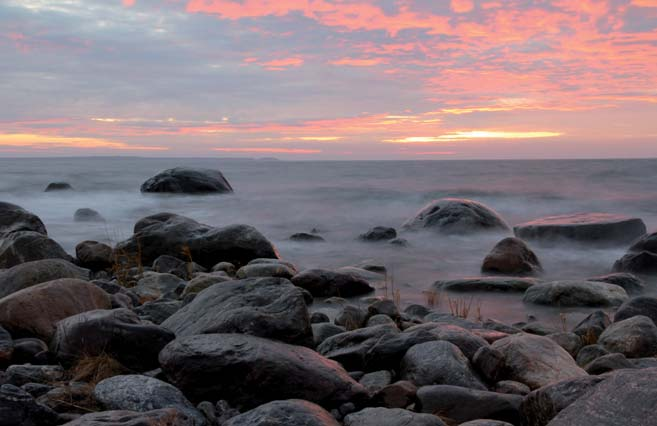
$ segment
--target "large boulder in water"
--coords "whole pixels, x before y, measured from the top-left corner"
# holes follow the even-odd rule
[[[640,297],[635,297],[629,300],[619,307],[614,316],[614,322],[618,322],[638,315],[642,315],[648,317],[657,325],[657,298],[646,296],[638,296]]]
[[[251,408],[270,401],[295,398],[307,400],[326,407],[337,407],[343,403],[366,398],[367,392],[364,387],[353,380],[339,364],[324,357],[310,349],[243,334],[206,334],[179,338],[168,344],[161,352],[159,357],[162,369],[171,383],[180,389],[192,400],[226,400],[233,405],[244,408]]]
[[[216,193],[229,193],[234,191],[231,186],[220,171],[211,169],[203,169],[181,168],[180,167],[163,171],[152,177],[144,182],[141,187],[141,192],[156,193],[176,193],[193,194]]]
[[[96,241],[90,240],[83,241],[76,245],[76,256],[80,265],[95,271],[108,269],[114,264],[113,251],[109,245]]]
[[[644,236],[635,242],[629,249],[627,254],[620,259],[616,261],[613,267],[614,271],[623,272],[628,272],[640,274],[657,274],[657,232]]]
[[[40,233],[46,235],[47,233],[45,226],[39,217],[17,205],[5,202],[0,202],[0,238],[3,238],[10,233],[22,231],[30,231]]]
[[[86,356],[98,356],[106,354],[117,360],[126,367],[134,371],[145,371],[158,367],[158,354],[163,347],[175,338],[175,334],[162,327],[146,322],[142,322],[136,314],[128,309],[116,309],[112,310],[93,310],[68,317],[58,322],[51,345],[51,349],[59,361],[71,365],[77,360]]]
[[[596,307],[617,306],[621,304],[629,298],[625,290],[619,286],[602,282],[582,281],[574,281],[557,281],[538,284],[531,287],[526,291],[523,299],[525,303],[566,307],[576,307],[581,306]]]
[[[417,230],[427,228],[450,234],[460,234],[484,231],[508,231],[509,227],[505,222],[495,211],[481,203],[467,199],[445,198],[430,202],[413,217],[402,225],[405,230]]]
[[[456,292],[524,292],[529,288],[541,282],[534,278],[518,277],[511,277],[493,276],[491,277],[476,277],[436,281],[432,286],[433,290],[438,292],[446,290]]]
[[[369,293],[375,290],[367,281],[359,277],[355,274],[321,269],[307,269],[292,277],[291,281],[295,285],[309,291],[313,296],[320,297],[329,297],[333,296],[344,297],[351,297]]]
[[[648,426],[657,424],[654,409],[657,404],[657,368],[635,370],[629,369],[615,372],[602,382],[561,411],[548,425],[553,426],[619,426]]]
[[[186,217],[170,213],[161,213],[143,218],[136,223],[134,229],[134,236],[118,244],[115,248],[116,260],[141,258],[142,265],[151,265],[160,255],[168,255],[176,257],[185,256],[206,268],[210,268],[222,260],[238,265],[243,265],[254,259],[261,258],[278,258],[278,254],[272,243],[253,227],[246,225],[232,225],[221,228],[217,228],[202,224]]]
[[[105,220],[101,214],[95,210],[90,208],[81,208],[76,210],[73,217],[75,222],[105,222]]]
[[[67,191],[71,191],[74,189],[73,188],[69,183],[65,182],[52,182],[47,185],[47,186],[44,191],[45,192]]]
[[[162,326],[171,330],[179,337],[198,334],[221,333],[244,333],[283,341],[292,344],[312,346],[313,337],[307,308],[304,299],[303,291],[284,278],[251,278],[243,280],[231,281],[212,286],[199,293],[192,301],[163,322]]]
[[[618,272],[589,278],[586,281],[595,281],[604,282],[617,285],[623,287],[628,294],[635,294],[643,292],[645,289],[645,284],[643,280],[633,274],[629,273]]]
[[[517,237],[528,240],[556,241],[561,240],[566,240],[604,245],[611,245],[624,244],[632,241],[646,233],[646,227],[642,219],[620,215],[601,213],[580,213],[566,215],[552,216],[541,218],[514,226],[514,232]]]
[[[72,261],[72,259],[59,244],[44,234],[32,231],[20,231],[10,233],[0,240],[0,269],[7,268],[26,262],[45,259],[63,259],[68,261]]]
[[[492,273],[508,275],[534,275],[542,272],[542,267],[535,253],[520,239],[512,237],[508,237],[498,242],[488,255],[484,259],[481,270],[486,273]]]
[[[297,399],[292,399],[283,401],[273,401],[231,418],[222,425],[225,426],[291,426],[295,425],[312,426],[339,426],[339,424],[332,415],[321,407],[311,402]]]
[[[0,298],[4,297],[21,290],[37,284],[62,278],[73,278],[85,280],[89,280],[90,271],[79,267],[63,259],[46,259],[22,263],[0,272]]]
[[[107,309],[111,308],[110,296],[103,290],[91,283],[77,279],[60,279],[31,286],[0,299],[0,325],[7,329],[15,337],[37,337],[49,342],[55,331],[56,323],[63,319],[79,313],[97,309]]]

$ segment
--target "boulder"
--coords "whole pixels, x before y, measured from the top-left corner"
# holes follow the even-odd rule
[[[143,322],[139,318],[135,313],[127,309],[115,309],[113,310],[95,310],[68,317],[58,323],[51,345],[52,351],[60,361],[69,365],[83,357],[106,354],[114,358],[126,367],[136,371],[145,371],[157,368],[158,364],[158,354],[163,347],[176,337],[173,333],[159,326]]]
[[[62,259],[70,262],[72,259],[59,244],[44,234],[31,231],[18,231],[11,233],[0,239],[0,269],[5,268],[10,268],[16,265],[27,262],[45,259]]]
[[[64,371],[62,367],[58,365],[34,365],[26,364],[24,365],[10,365],[7,369],[5,378],[6,382],[15,386],[22,386],[28,383],[49,384],[61,381],[64,379]]]
[[[526,303],[564,307],[605,307],[618,306],[628,299],[627,292],[621,287],[616,285],[601,282],[583,281],[572,281],[556,281],[537,284],[527,289],[524,296],[523,301]]]
[[[637,294],[643,292],[645,288],[645,284],[644,281],[633,274],[629,273],[618,272],[605,275],[588,278],[587,281],[595,281],[618,285],[624,288],[628,294]]]
[[[359,240],[367,242],[374,242],[387,241],[393,239],[397,237],[397,233],[395,229],[390,227],[377,226],[372,228],[365,233],[359,236]]]
[[[0,327],[0,365],[7,365],[12,358],[14,349],[14,343],[12,338],[10,334],[4,328]]]
[[[165,170],[152,177],[144,182],[141,187],[141,192],[150,193],[168,193],[191,194],[220,193],[232,193],[233,189],[224,176],[220,171],[211,169],[201,169],[183,168],[182,167]]]
[[[206,424],[206,420],[176,387],[152,377],[141,375],[119,375],[102,380],[96,385],[93,393],[96,400],[108,410],[127,410],[139,412],[146,412],[156,409],[173,408],[187,415],[195,426],[202,426]]]
[[[597,358],[584,367],[586,372],[591,375],[598,375],[621,369],[634,368],[634,366],[622,353],[612,353]]]
[[[65,424],[64,426],[196,426],[193,419],[189,417],[184,413],[174,408],[165,408],[144,412],[140,412],[123,410],[107,411],[86,414],[76,419]]]
[[[653,233],[645,235],[633,242],[631,246],[628,251],[631,252],[638,253],[646,251],[652,253],[657,253],[657,232],[653,232]]]
[[[294,425],[305,426],[338,426],[340,425],[331,414],[319,406],[311,402],[297,399],[291,399],[283,401],[273,401],[262,405],[244,413],[231,418],[222,425],[225,426],[290,426]]]
[[[556,342],[560,346],[564,349],[574,358],[578,355],[577,354],[583,345],[582,340],[577,334],[568,332],[557,332],[559,333],[548,334],[547,337]]]
[[[545,426],[562,410],[584,395],[604,379],[603,378],[594,376],[586,376],[577,378],[565,380],[538,388],[527,395],[521,406],[521,410],[525,421],[524,426]]]
[[[450,280],[444,280],[436,281],[431,288],[436,291],[440,291],[445,290],[455,292],[524,292],[532,286],[541,282],[533,278],[511,277],[491,276],[493,277],[481,277],[465,278]]]
[[[58,279],[33,286],[19,291],[0,299],[0,325],[7,329],[14,337],[38,337],[48,342],[54,333],[58,321],[76,314],[97,309],[110,309],[111,303],[109,295],[98,287],[86,281],[75,279]]]
[[[149,301],[134,309],[134,310],[142,320],[150,321],[155,324],[160,324],[176,312],[182,307],[182,301],[174,300],[161,299],[159,300]]]
[[[503,354],[503,367],[500,379],[513,380],[523,383],[534,389],[563,380],[584,376],[588,374],[578,366],[573,358],[566,351],[550,338],[523,333],[509,336],[493,343],[491,347]]]
[[[253,264],[249,264],[244,266],[237,270],[236,274],[236,278],[240,279],[262,277],[276,277],[290,279],[297,274],[297,271],[284,263],[259,263]]]
[[[13,341],[13,350],[11,363],[16,364],[44,364],[48,362],[50,357],[47,343],[38,338],[21,338]]]
[[[339,313],[335,316],[334,322],[336,325],[343,326],[348,330],[354,330],[365,326],[367,319],[367,311],[359,306],[348,304],[343,306]]]
[[[65,182],[52,182],[47,185],[47,186],[44,191],[45,192],[67,191],[71,191],[74,189],[73,188],[69,183]]]
[[[415,216],[404,223],[403,228],[409,230],[417,230],[427,228],[450,234],[460,234],[487,231],[507,232],[510,228],[495,211],[481,203],[467,199],[445,198],[432,201],[420,210]]]
[[[296,233],[291,235],[289,238],[291,241],[302,242],[325,242],[325,240],[322,236],[310,233],[300,232],[302,233]]]
[[[549,426],[619,426],[645,426],[657,424],[654,413],[654,408],[657,404],[657,368],[638,370],[621,370],[614,373],[565,408],[554,418],[550,421]]]
[[[186,286],[186,282],[180,278],[172,274],[160,273],[148,271],[143,273],[142,278],[138,280],[137,285],[129,289],[139,296],[141,300],[154,300],[162,297],[171,298],[176,298],[181,295]]]
[[[645,316],[649,318],[657,325],[657,298],[646,296],[638,296],[640,297],[635,297],[625,302],[619,307],[614,316],[614,321],[617,322],[639,315]]]
[[[207,334],[177,338],[162,350],[159,357],[162,369],[171,383],[183,391],[193,401],[225,399],[232,405],[244,408],[252,408],[273,400],[300,398],[329,408],[366,398],[367,392],[362,386],[353,380],[339,364],[326,358],[307,348],[278,342],[243,334]]]
[[[577,355],[576,360],[577,364],[581,367],[585,367],[596,359],[606,355],[610,353],[605,348],[600,345],[596,344],[591,344],[581,348]]]
[[[412,383],[408,381],[398,381],[386,386],[373,395],[371,400],[374,405],[387,407],[388,408],[407,408],[416,401],[417,387]]]
[[[53,426],[61,423],[58,414],[49,408],[36,402],[34,398],[27,392],[13,385],[7,384],[0,385],[0,426]]]
[[[577,335],[582,339],[582,343],[590,345],[596,343],[600,335],[611,323],[609,316],[603,311],[597,310],[590,314],[574,327],[573,333]]]
[[[522,383],[510,380],[503,380],[494,384],[492,390],[498,393],[508,394],[512,394],[524,396],[530,394],[531,390],[528,386]]]
[[[613,268],[614,271],[641,274],[657,274],[657,253],[643,251],[641,252],[632,252],[628,253],[614,263]]]
[[[188,282],[183,291],[181,297],[184,297],[191,294],[197,294],[204,290],[217,284],[229,281],[233,281],[234,279],[222,272],[213,272],[211,273],[198,273],[193,279]]]
[[[400,378],[413,382],[417,387],[441,384],[459,386],[474,389],[486,390],[487,389],[478,376],[473,370],[468,359],[456,345],[446,341],[431,341],[412,346],[403,357],[400,368]]]
[[[358,412],[347,415],[344,420],[344,426],[398,426],[402,425],[425,426],[445,426],[445,423],[436,416],[432,414],[418,413],[398,408],[388,408],[379,407],[375,408],[366,408]]]
[[[376,372],[366,373],[360,378],[359,383],[364,386],[367,391],[371,394],[374,394],[378,392],[382,389],[391,384],[392,380],[392,375],[390,371],[386,370],[381,370]]]
[[[565,240],[602,245],[622,245],[632,241],[646,233],[646,226],[641,219],[622,215],[602,213],[580,213],[554,216],[541,218],[514,226],[514,232],[516,236],[525,240],[531,240],[552,241]]]
[[[417,392],[418,402],[415,407],[423,413],[438,414],[456,423],[479,419],[490,419],[506,421],[513,424],[519,424],[520,418],[520,406],[523,400],[523,396],[504,394],[447,385],[435,385],[420,387]]]
[[[329,297],[333,296],[344,297],[351,297],[369,293],[375,291],[367,281],[352,274],[333,271],[322,269],[309,269],[296,274],[291,280],[294,285],[306,289],[315,297]]]
[[[112,248],[106,244],[91,240],[87,240],[79,243],[75,248],[78,264],[84,267],[96,271],[110,269],[114,263],[113,252]]]
[[[72,278],[84,280],[89,279],[89,270],[78,267],[68,261],[61,259],[46,259],[22,263],[0,272],[0,299],[11,294],[37,284],[63,278]]]
[[[476,419],[478,420],[467,421],[469,422],[462,423],[458,426],[514,426],[510,424],[511,423],[496,420],[486,419]]]
[[[600,335],[598,343],[611,352],[616,352],[624,354],[627,358],[632,358],[649,357],[657,355],[657,327],[651,319],[645,316],[638,315],[612,324]]]
[[[198,294],[196,298],[164,321],[162,326],[171,330],[179,337],[199,334],[222,333],[242,333],[279,340],[289,343],[312,346],[313,338],[308,312],[302,291],[283,278],[250,278],[248,279],[225,282],[211,287]]]
[[[344,332],[347,330],[343,327],[339,326],[327,322],[323,323],[311,324],[312,329],[313,333],[313,342],[315,347],[319,346],[323,342],[330,337]]]
[[[483,273],[490,273],[510,275],[535,275],[542,272],[542,267],[535,253],[529,248],[525,242],[517,238],[511,237],[507,237],[496,244],[488,255],[484,259],[481,269]]]
[[[16,205],[5,202],[0,202],[0,238],[3,238],[14,232],[29,231],[47,235],[47,232],[45,226],[39,217],[32,213]]]
[[[136,223],[133,236],[117,245],[115,251],[119,257],[127,260],[140,258],[142,264],[151,265],[160,255],[170,255],[176,257],[186,254],[195,262],[206,268],[211,268],[220,261],[226,261],[238,265],[243,265],[254,259],[261,258],[278,258],[278,254],[274,246],[259,232],[253,227],[246,225],[232,225],[221,228],[217,228],[199,223],[189,218],[169,213],[161,213],[143,218]]]
[[[385,324],[335,334],[324,339],[317,347],[317,351],[324,356],[330,359],[338,362],[350,371],[365,369],[365,358],[372,347],[379,342],[400,333],[396,327]]]
[[[161,255],[153,262],[152,267],[153,271],[161,273],[173,274],[184,280],[191,279],[194,274],[206,272],[207,270],[201,266],[193,262],[185,261],[173,256],[165,255]]]
[[[75,222],[105,222],[104,217],[100,213],[93,209],[89,208],[80,208],[75,211],[73,218]]]

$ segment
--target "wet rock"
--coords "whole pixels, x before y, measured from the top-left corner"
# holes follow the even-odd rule
[[[625,302],[619,307],[614,316],[614,322],[617,322],[639,315],[645,316],[649,318],[657,325],[657,298],[646,296],[638,296],[640,297],[635,297]]]
[[[489,273],[513,275],[535,275],[542,272],[542,267],[537,257],[524,241],[513,237],[509,237],[498,242],[488,255],[484,259],[481,270],[485,273]]]
[[[236,268],[235,267],[232,263],[228,262],[220,262],[211,267],[211,272],[224,272],[229,276],[234,276],[236,272]]]
[[[395,321],[393,319],[386,315],[381,314],[377,314],[368,318],[368,319],[365,326],[367,327],[371,327],[373,326],[386,324],[391,325],[396,325]]]
[[[388,408],[379,407],[375,408],[366,408],[358,412],[350,414],[344,418],[344,426],[397,426],[402,425],[425,426],[445,426],[445,423],[441,421],[438,417],[431,414],[418,413],[398,408]]]
[[[657,232],[654,233],[646,235],[637,240],[629,249],[627,254],[617,261],[615,263],[613,267],[614,271],[621,272],[626,272],[642,274],[657,274]]]
[[[282,278],[252,278],[243,280],[230,281],[209,288],[203,291],[192,301],[163,322],[162,326],[172,330],[178,337],[196,334],[221,333],[244,333],[279,340],[293,344],[312,345],[312,330],[310,325],[309,316],[302,292],[287,280]]]
[[[141,187],[141,192],[150,193],[171,193],[194,194],[217,193],[232,193],[233,189],[224,176],[220,171],[211,169],[196,169],[179,167],[163,171],[152,177],[144,182]]]
[[[359,236],[359,240],[367,242],[378,242],[385,241],[393,239],[397,237],[397,233],[395,229],[390,227],[377,226],[372,228],[365,233]]]
[[[311,402],[297,399],[292,399],[284,401],[275,401],[267,403],[230,419],[222,426],[282,426],[286,425],[321,426],[339,426],[339,424],[331,414],[319,406]]]
[[[321,312],[313,312],[310,317],[310,320],[311,324],[327,323],[330,322],[330,318],[325,313]]]
[[[0,202],[0,238],[4,238],[11,233],[25,231],[29,231],[47,235],[47,232],[45,226],[39,217],[17,205],[5,202]]]
[[[69,183],[65,182],[52,182],[47,185],[47,186],[44,191],[45,192],[66,191],[71,191],[74,189],[73,188]]]
[[[498,382],[494,385],[492,390],[498,393],[519,395],[523,396],[529,394],[531,390],[528,386],[522,383],[514,381],[508,380],[503,380]]]
[[[337,325],[343,326],[348,330],[354,330],[365,326],[367,319],[367,312],[363,309],[357,306],[349,304],[342,307],[341,311],[335,316],[334,323]]]
[[[59,279],[35,285],[19,291],[0,299],[0,325],[7,329],[14,337],[38,337],[48,342],[55,332],[56,322],[76,314],[96,309],[110,309],[111,303],[109,295],[96,286],[86,281],[75,279]]]
[[[445,198],[431,202],[421,209],[417,214],[402,225],[404,229],[413,230],[428,228],[434,229],[444,233],[457,234],[485,231],[493,231],[504,232],[509,230],[508,226],[496,212],[483,204],[472,200],[449,198]]]
[[[302,242],[325,242],[325,240],[322,236],[310,233],[300,232],[302,233],[296,233],[291,235],[289,238],[291,241]]]
[[[207,273],[197,274],[192,280],[188,282],[183,291],[181,297],[184,297],[191,294],[196,294],[204,290],[217,284],[225,282],[234,280],[234,279],[222,272],[218,273],[214,272],[212,273]]]
[[[179,310],[182,306],[182,302],[175,300],[156,300],[147,302],[133,310],[137,313],[142,320],[150,321],[155,324],[160,324]]]
[[[11,360],[12,364],[44,364],[48,362],[49,358],[48,346],[47,343],[39,339],[33,338],[23,338],[21,339],[17,339],[13,341],[13,351]]]
[[[309,349],[242,334],[208,334],[178,338],[164,348],[159,356],[162,369],[172,383],[193,400],[213,400],[224,399],[236,406],[250,408],[274,400],[299,398],[314,402],[325,407],[336,407],[345,402],[354,402],[366,397],[367,391],[351,378],[341,366]]]
[[[407,315],[413,318],[422,319],[431,312],[428,308],[422,305],[415,304],[411,304],[405,308],[403,312]]]
[[[577,356],[577,354],[583,345],[581,338],[577,334],[565,332],[556,333],[547,335],[547,336],[568,352],[573,358]]]
[[[274,277],[290,279],[297,274],[296,270],[283,263],[257,263],[255,264],[248,264],[239,269],[236,273],[236,278],[241,279],[247,278],[268,277]]]
[[[478,349],[472,359],[472,363],[476,370],[487,380],[492,383],[496,382],[502,379],[504,375],[505,361],[505,357],[504,353],[489,346],[485,345]]]
[[[68,261],[60,259],[45,259],[20,264],[4,271],[0,272],[0,298],[4,297],[23,289],[45,282],[63,278],[89,279],[89,270],[78,267]]]
[[[400,377],[404,380],[411,381],[417,386],[441,384],[459,386],[474,389],[486,390],[486,388],[472,368],[469,361],[454,344],[444,341],[433,341],[412,346],[403,357],[400,368]]]
[[[140,297],[141,300],[154,300],[161,297],[172,298],[177,298],[183,291],[186,285],[185,281],[174,275],[149,271],[144,273],[143,276],[131,290]]]
[[[492,348],[502,353],[504,357],[502,379],[518,381],[525,384],[534,389],[562,380],[585,376],[586,372],[579,367],[571,356],[554,341],[546,337],[527,334],[516,334],[497,341],[492,344]]]
[[[581,367],[584,367],[592,362],[596,359],[610,353],[605,348],[600,345],[596,344],[593,344],[582,347],[577,355],[576,360],[577,364]]]
[[[79,243],[76,247],[76,256],[81,266],[96,271],[110,269],[114,263],[113,251],[111,247],[103,243],[98,242],[96,241],[88,240]]]
[[[238,265],[243,265],[254,259],[261,258],[279,258],[276,250],[272,244],[259,232],[253,227],[246,225],[232,225],[221,228],[216,228],[199,223],[189,218],[169,213],[161,213],[143,218],[135,224],[134,235],[129,239],[117,244],[115,251],[128,259],[141,258],[141,264],[151,265],[160,255],[180,256],[185,253],[195,262],[206,268],[211,268],[219,261],[226,261]]]
[[[53,426],[59,424],[59,415],[47,407],[37,403],[33,397],[25,391],[13,385],[7,384],[3,384],[0,388],[0,426]]]
[[[624,370],[616,372],[606,380],[600,383],[560,412],[548,425],[552,426],[615,426],[619,425],[630,426],[643,426],[655,424],[654,407],[657,403],[657,368],[637,370]]]
[[[517,425],[520,420],[520,407],[523,397],[516,395],[499,394],[494,392],[470,389],[461,387],[445,385],[419,387],[417,395],[418,399],[417,407],[419,411],[426,413],[437,413],[458,423],[479,419],[490,419],[506,421]]]
[[[320,269],[305,270],[294,276],[291,280],[293,284],[307,290],[315,297],[329,297],[333,296],[344,297],[351,297],[369,293],[374,290],[367,281],[352,274]]]
[[[523,301],[527,303],[565,307],[575,307],[579,306],[598,307],[616,306],[621,304],[628,299],[628,295],[622,287],[613,284],[609,284],[601,282],[583,281],[553,281],[532,286],[526,292],[524,296]]]
[[[79,415],[88,413],[90,408],[96,408],[96,402],[93,397],[93,386],[89,384],[81,382],[71,382],[66,384],[58,384],[37,398],[37,402],[46,406],[57,412],[62,414],[62,420],[70,418],[64,416],[68,416],[75,414]]]
[[[579,377],[581,378],[570,379],[562,381],[536,389],[527,396],[521,405],[521,409],[525,422],[525,426],[545,426],[560,412],[586,393],[603,380],[602,378],[593,376]]]
[[[436,281],[432,287],[435,291],[440,291],[445,290],[455,292],[524,292],[532,286],[540,282],[533,278],[507,277],[496,277],[478,277]]]
[[[603,245],[615,245],[628,243],[645,234],[646,226],[641,219],[621,215],[601,213],[579,213],[575,214],[545,217],[514,226],[514,232],[517,237],[527,240],[534,240],[551,241],[566,240]]]
[[[395,335],[399,334],[399,330],[395,327],[388,325],[378,325],[380,326],[369,327],[341,333],[327,338],[317,347],[317,351],[324,356],[341,364],[348,370],[362,370],[365,366],[365,358],[372,347],[382,340]]]
[[[34,365],[26,364],[24,365],[12,365],[7,368],[5,382],[15,386],[21,386],[29,383],[50,384],[64,379],[64,371],[62,367],[58,365]]]
[[[158,379],[142,375],[120,375],[103,380],[97,384],[94,390],[94,396],[107,410],[127,410],[141,412],[147,412],[155,409],[172,408],[184,413],[193,420],[194,426],[202,426],[206,424],[205,419],[177,388]]]
[[[488,419],[476,419],[478,420],[473,420],[468,422],[462,423],[458,426],[514,426],[507,422],[506,422]]]
[[[400,314],[397,306],[393,300],[387,299],[381,299],[383,300],[378,300],[370,304],[367,309],[369,316],[380,315],[384,315],[389,317],[394,320],[400,320]]]
[[[408,381],[398,381],[386,386],[374,394],[371,399],[373,404],[390,408],[405,408],[414,403],[416,399],[417,387],[412,383]]]
[[[362,378],[360,378],[359,383],[364,386],[367,391],[371,394],[378,392],[382,389],[391,384],[392,380],[392,375],[390,371],[384,370],[364,374]]]
[[[615,370],[629,368],[634,368],[633,364],[621,353],[614,353],[612,354],[604,355],[590,362],[585,368],[586,372],[591,375],[600,375]]]
[[[45,259],[62,259],[70,262],[72,259],[58,243],[41,233],[30,231],[19,231],[10,233],[0,240],[0,269],[5,268],[9,268],[27,262]]]
[[[313,342],[315,347],[321,345],[324,341],[333,336],[344,332],[347,330],[343,327],[341,327],[328,322],[311,324],[313,333]]]
[[[516,334],[522,332],[519,328],[508,325],[494,319],[490,319],[485,320],[483,324],[482,323],[483,328],[508,334]]]
[[[167,255],[160,256],[153,262],[152,267],[155,272],[175,275],[184,280],[191,279],[193,274],[197,272],[205,272],[205,268],[193,262],[185,261],[173,256]]]
[[[521,331],[526,333],[544,336],[551,334],[559,333],[559,329],[554,326],[538,321],[532,321],[521,327]]]
[[[65,426],[150,426],[154,425],[161,426],[196,426],[193,420],[184,413],[174,408],[165,408],[143,412],[139,412],[123,410],[107,411],[86,414],[73,421],[66,423]]]
[[[600,335],[611,323],[609,316],[604,312],[599,310],[593,312],[590,314],[573,328],[573,333],[579,336],[584,344],[591,344],[596,343]]]
[[[645,316],[633,316],[633,317],[614,323],[607,328],[600,336],[598,343],[611,352],[616,352],[624,354],[627,358],[633,358],[648,357],[657,355],[657,328],[651,319]]]
[[[0,365],[4,365],[8,363],[12,358],[13,353],[14,349],[14,343],[12,338],[10,334],[5,329],[0,326]]]
[[[624,288],[628,294],[634,294],[641,293],[645,288],[645,282],[633,274],[629,273],[618,272],[600,276],[589,278],[588,281],[595,281],[604,282],[617,285]]]
[[[93,209],[89,208],[80,208],[75,211],[73,218],[75,222],[105,222],[104,217],[100,213]]]
[[[391,245],[399,247],[405,247],[409,246],[409,242],[407,239],[403,238],[395,238],[390,240],[387,242]]]
[[[51,346],[53,352],[59,361],[69,364],[84,356],[98,356],[104,354],[111,356],[125,366],[135,371],[146,371],[158,367],[157,357],[160,350],[175,337],[173,333],[159,326],[142,322],[134,312],[126,309],[116,309],[114,310],[94,310],[69,317],[59,322]]]

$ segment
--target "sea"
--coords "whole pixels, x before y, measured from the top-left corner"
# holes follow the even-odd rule
[[[455,302],[469,305],[470,315],[510,322],[523,321],[531,316],[560,328],[571,327],[591,309],[543,308],[524,304],[519,294],[439,295],[438,300],[427,292],[434,281],[479,276],[482,259],[504,235],[479,234],[463,236],[447,236],[432,232],[399,232],[409,243],[407,247],[360,242],[358,236],[374,226],[390,226],[400,230],[401,224],[431,200],[447,197],[469,198],[490,206],[512,225],[546,216],[586,212],[616,213],[642,218],[651,232],[657,230],[657,159],[612,160],[415,161],[284,161],[273,159],[80,157],[72,158],[0,158],[0,200],[15,203],[39,215],[52,238],[73,255],[77,242],[95,240],[113,244],[130,236],[137,219],[160,212],[174,212],[217,227],[240,223],[253,225],[275,244],[283,259],[293,262],[299,268],[338,268],[372,261],[383,265],[389,270],[385,283],[377,283],[377,294],[394,298],[402,305],[434,302],[434,309],[449,313]],[[584,245],[564,244],[545,246],[529,242],[544,266],[543,280],[582,279],[610,272],[613,262],[623,255],[627,247],[596,248]],[[214,168],[222,172],[234,188],[235,194],[196,196],[141,194],[140,184],[161,170],[174,167]],[[83,207],[95,209],[107,220],[103,223],[75,223],[72,214]],[[289,235],[315,229],[327,240],[323,243],[290,242]],[[49,182],[69,182],[75,191],[43,192]],[[657,293],[657,282],[649,279],[647,293]]]

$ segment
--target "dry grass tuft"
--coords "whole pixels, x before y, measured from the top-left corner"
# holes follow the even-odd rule
[[[117,360],[107,354],[104,353],[96,356],[83,356],[78,361],[69,371],[71,380],[89,383],[90,385],[94,386],[99,382],[107,378],[119,375],[130,373],[130,370],[125,367]]]
[[[477,320],[481,322],[481,301],[477,300],[473,297],[468,298],[462,297],[454,298],[450,298],[448,295],[447,300],[451,315],[465,319],[468,319],[472,310],[473,303],[475,303],[475,314]]]
[[[423,291],[423,293],[426,299],[426,303],[429,308],[433,308],[437,306],[440,306],[441,300],[441,293],[434,290],[426,290],[428,291]]]

